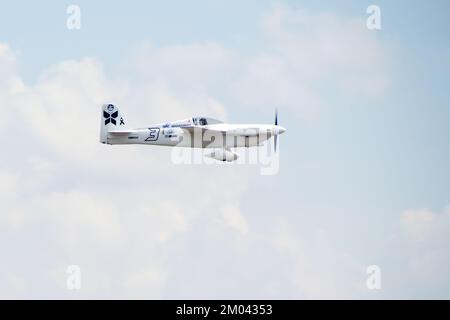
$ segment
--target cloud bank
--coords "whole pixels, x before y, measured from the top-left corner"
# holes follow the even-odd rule
[[[340,234],[329,225],[308,231],[309,220],[322,208],[308,208],[300,213],[304,220],[299,221],[299,208],[291,207],[281,212],[274,212],[269,208],[256,209],[248,206],[245,199],[266,198],[271,193],[255,194],[265,178],[249,166],[178,166],[170,163],[170,151],[163,148],[128,147],[110,147],[98,143],[100,105],[110,100],[120,105],[128,121],[139,126],[142,118],[153,123],[201,114],[225,119],[228,113],[238,113],[240,105],[252,112],[272,112],[275,105],[286,109],[293,118],[314,119],[333,106],[321,94],[321,87],[333,84],[343,97],[369,97],[383,94],[389,84],[386,51],[375,36],[367,34],[364,21],[343,18],[330,14],[316,14],[276,6],[259,21],[267,45],[249,56],[215,42],[155,47],[144,41],[125,61],[127,73],[108,77],[100,59],[89,57],[58,62],[43,71],[33,84],[24,83],[18,71],[17,54],[6,44],[0,44],[0,142],[4,146],[0,164],[0,197],[2,205],[0,220],[0,245],[3,261],[0,267],[0,298],[340,298],[381,297],[365,289],[367,256],[351,250]],[[402,255],[402,266],[408,269],[405,276],[415,273],[427,279],[450,258],[444,248],[449,241],[438,237],[448,231],[448,209],[442,216],[429,211],[409,210],[395,218],[403,244],[411,255]],[[79,292],[66,290],[66,267],[79,264],[82,274],[82,288]],[[295,198],[295,190],[280,187],[282,192]],[[385,254],[386,262],[394,254],[394,250]]]

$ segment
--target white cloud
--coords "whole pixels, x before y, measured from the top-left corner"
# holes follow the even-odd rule
[[[20,91],[23,84],[17,74],[17,61],[15,53],[11,49],[7,44],[0,43],[0,70],[2,70],[0,77],[0,92],[14,93]]]
[[[391,264],[389,273],[390,273],[389,286],[402,288],[408,292],[408,296],[416,298],[426,298],[443,297],[448,296],[448,289],[450,284],[448,276],[448,266],[450,262],[450,253],[448,249],[450,246],[450,239],[448,235],[450,231],[450,206],[448,206],[441,212],[437,212],[427,209],[409,209],[404,211],[400,216],[400,229],[398,235],[391,240],[389,250],[385,253]],[[400,290],[395,293],[399,296],[405,296],[405,292]]]
[[[255,108],[272,108],[276,106],[286,108],[303,118],[310,119],[316,117],[324,107],[334,107],[336,102],[331,106],[325,96],[332,91],[327,91],[324,98],[324,88],[326,84],[339,89],[341,94],[347,99],[354,97],[375,97],[383,94],[388,84],[386,53],[384,48],[374,35],[366,29],[364,19],[343,19],[333,14],[312,13],[301,10],[292,10],[277,4],[262,20],[262,27],[267,37],[267,46],[266,51],[255,56],[245,65],[243,74],[233,87],[236,92],[236,99]]]
[[[13,173],[4,171],[0,171],[0,196],[3,196],[5,201],[8,198],[16,196],[18,185],[17,177]]]
[[[12,107],[22,114],[26,124],[33,130],[33,136],[41,138],[57,152],[63,155],[79,161],[91,162],[88,154],[92,155],[98,150],[96,142],[93,138],[98,136],[100,106],[114,96],[120,96],[120,91],[108,83],[98,62],[92,59],[84,59],[80,61],[65,61],[45,71],[34,86],[29,86],[22,92],[11,97]]]
[[[155,82],[151,82],[144,85],[138,85],[134,87],[130,93],[130,101],[127,103],[135,108],[131,111],[142,110],[151,123],[161,123],[167,121],[188,118],[194,115],[205,115],[225,120],[226,118],[225,106],[216,99],[202,92],[194,91],[190,91],[181,93],[166,85]],[[130,117],[133,123],[137,123],[138,118],[136,114]],[[125,114],[128,116],[128,112]]]
[[[236,205],[228,204],[221,208],[222,219],[225,225],[231,228],[237,232],[242,235],[246,235],[249,231],[249,227],[245,217]]]
[[[406,233],[414,240],[424,240],[432,231],[436,223],[436,214],[429,210],[425,209],[413,210],[411,209],[404,212],[402,216],[402,222],[404,226]]]
[[[16,227],[22,224],[24,219],[23,214],[19,211],[15,210],[11,210],[13,206],[16,202],[18,198],[18,187],[19,183],[17,175],[13,173],[5,171],[0,171],[0,202],[2,203],[2,207],[8,210],[3,210],[2,209],[3,213],[0,217],[0,222],[12,227]]]
[[[208,43],[166,46],[161,48],[152,48],[150,44],[146,43],[138,48],[132,63],[132,68],[137,72],[139,76],[148,81],[170,86],[178,91],[190,90],[201,91],[205,90],[212,83],[220,80],[227,71],[235,62],[233,53],[217,43]]]
[[[16,55],[7,44],[0,43],[0,71],[1,69],[0,78],[0,109],[1,113],[0,122],[0,127],[4,127],[10,124],[13,119],[13,115],[11,110],[11,101],[9,98],[11,94],[14,94],[23,90],[24,85],[21,80],[17,73],[18,69]]]
[[[233,67],[235,60],[233,53],[216,43],[177,45],[155,48],[151,47],[148,43],[144,43],[132,52],[130,61],[125,68],[129,73],[133,82],[130,88],[128,103],[138,108],[140,116],[146,116],[156,123],[190,117],[194,114],[210,116],[225,120],[226,116],[225,107],[221,102],[209,94],[208,89],[213,83],[219,83],[225,74],[229,73],[229,68]]]
[[[34,84],[26,84],[20,89],[0,92],[0,101],[9,101],[0,105],[2,113],[9,113],[9,126],[16,130],[16,139],[32,142],[28,149],[13,147],[0,160],[0,195],[3,213],[0,219],[2,241],[8,250],[13,250],[10,240],[24,234],[32,239],[38,235],[31,248],[26,246],[24,253],[31,261],[34,251],[42,251],[41,263],[31,266],[13,258],[2,266],[2,278],[14,277],[21,280],[19,295],[23,297],[71,297],[65,288],[67,264],[80,264],[84,280],[81,296],[90,297],[109,296],[104,292],[113,291],[112,297],[160,297],[165,281],[164,264],[168,263],[163,256],[160,249],[191,230],[191,225],[200,217],[209,214],[210,203],[222,211],[222,201],[239,199],[243,189],[230,187],[237,181],[241,187],[247,182],[245,176],[234,173],[231,168],[197,167],[174,166],[170,162],[170,152],[161,148],[130,147],[124,148],[101,145],[98,141],[100,114],[100,106],[106,101],[117,102],[126,117],[137,125],[145,118],[155,122],[203,113],[225,117],[224,106],[205,92],[197,94],[180,91],[176,87],[184,82],[169,65],[159,64],[142,67],[144,76],[156,66],[167,68],[164,81],[148,77],[143,82],[123,77],[118,81],[107,78],[99,61],[91,58],[63,61],[45,70]],[[202,73],[196,79],[200,87],[208,82],[217,70],[214,65],[222,60],[222,49],[215,45],[186,47],[190,55],[180,57],[180,63],[192,71]],[[15,56],[7,46],[2,45],[1,62],[11,74],[3,79],[19,78],[15,67]],[[175,60],[185,52],[181,46],[153,53],[155,58],[164,59],[167,53]],[[0,294],[7,296],[16,289],[18,281],[7,281]],[[205,66],[198,69],[191,64],[204,61],[199,56],[204,48],[207,57]],[[47,280],[47,291],[39,291],[41,278]],[[0,132],[4,138],[10,128],[0,127]],[[219,182],[227,191],[214,187]],[[218,175],[212,182],[209,178],[212,173]]]
[[[386,85],[384,53],[378,41],[359,29],[359,21],[348,21],[332,15],[319,15],[277,7],[261,21],[268,40],[267,49],[245,58],[217,43],[178,45],[155,48],[144,45],[133,57],[131,67],[117,79],[106,75],[99,59],[88,58],[60,62],[45,70],[34,84],[23,84],[17,72],[15,54],[5,45],[0,45],[1,79],[8,89],[0,92],[0,110],[9,116],[9,127],[22,129],[17,134],[27,142],[27,148],[15,145],[0,161],[0,196],[4,213],[0,219],[0,239],[6,249],[23,252],[26,258],[12,257],[0,268],[2,279],[10,279],[0,292],[3,297],[16,290],[18,295],[36,298],[43,296],[72,297],[65,289],[67,264],[78,264],[82,267],[83,287],[79,297],[120,297],[173,298],[184,285],[187,297],[254,297],[295,298],[348,297],[358,295],[361,265],[344,250],[330,242],[312,240],[298,232],[298,225],[282,218],[279,222],[268,209],[257,213],[257,219],[242,204],[244,196],[259,184],[260,176],[251,181],[254,172],[243,166],[175,166],[170,163],[170,151],[160,148],[104,146],[98,143],[100,105],[106,101],[117,102],[129,124],[138,126],[200,114],[226,119],[226,110],[238,110],[208,91],[213,87],[224,88],[219,92],[232,96],[239,106],[260,107],[286,107],[301,117],[314,117],[327,103],[321,95],[321,81],[335,81],[343,91],[365,95],[382,93]],[[287,208],[286,217],[298,215],[295,208]],[[413,225],[421,218],[411,217]],[[0,127],[0,133],[4,134],[8,128]]]
[[[407,209],[402,215],[402,224],[405,232],[409,239],[420,242],[433,240],[437,242],[447,239],[447,232],[450,231],[450,204],[442,210],[444,211],[438,213],[427,209]]]
[[[76,247],[80,242],[90,238],[110,245],[114,245],[122,238],[122,233],[120,217],[119,213],[114,204],[106,199],[101,199],[98,194],[92,195],[86,192],[74,191],[63,193],[51,193],[44,197],[40,197],[32,201],[32,207],[28,209],[35,215],[45,215],[44,223],[56,224],[57,229],[61,233],[57,236],[67,242],[68,246],[72,247]]]
[[[294,292],[293,296],[308,299],[347,299],[357,297],[363,295],[365,290],[362,281],[365,276],[361,273],[365,266],[351,255],[329,241],[324,230],[318,230],[316,236],[312,239],[308,239],[300,234],[297,234],[287,220],[279,217],[273,227],[273,244],[275,248],[285,255],[291,265],[289,277],[292,279],[292,285],[290,289]],[[320,252],[315,250],[320,247]]]
[[[130,273],[124,280],[124,287],[125,295],[133,298],[144,299],[162,299],[162,291],[163,291],[167,276],[164,271],[153,266],[150,266],[145,269],[140,270]]]

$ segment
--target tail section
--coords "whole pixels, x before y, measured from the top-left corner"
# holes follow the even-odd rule
[[[104,144],[108,142],[107,136],[109,131],[113,131],[125,128],[125,122],[123,117],[118,107],[112,104],[104,104],[102,107],[100,130],[100,142]]]

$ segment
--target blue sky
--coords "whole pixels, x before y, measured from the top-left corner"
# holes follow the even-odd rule
[[[450,152],[450,92],[449,1],[344,1],[200,1],[54,2],[50,1],[2,3],[0,14],[0,43],[8,47],[0,52],[0,67],[4,68],[0,101],[7,120],[3,130],[14,129],[22,139],[30,135],[36,139],[26,150],[3,138],[9,152],[0,161],[3,185],[17,184],[17,190],[0,189],[8,198],[8,213],[0,223],[6,241],[13,244],[26,232],[34,236],[42,228],[67,230],[73,221],[78,226],[69,239],[50,231],[48,241],[64,244],[47,254],[39,271],[56,283],[45,288],[48,295],[38,291],[43,286],[18,259],[0,269],[7,286],[2,296],[37,297],[77,297],[60,288],[57,269],[79,260],[98,282],[81,291],[80,297],[181,297],[382,298],[449,297],[450,283],[447,276],[439,272],[448,260],[449,228]],[[71,110],[80,104],[86,115],[73,119],[94,119],[101,99],[117,101],[132,123],[173,120],[201,112],[224,117],[231,122],[272,122],[275,106],[280,110],[280,123],[289,130],[281,137],[280,172],[274,176],[262,177],[255,166],[218,167],[178,166],[168,163],[169,151],[134,148],[115,150],[110,154],[97,142],[97,120],[89,120],[81,137],[73,134],[81,125],[63,121],[62,104]],[[113,261],[132,244],[145,251],[141,243],[150,243],[148,257],[132,252],[128,263],[103,274],[96,266],[95,250],[108,249],[104,260]],[[369,292],[359,284],[365,282],[365,265],[379,264],[386,280],[381,292]],[[365,26],[367,7],[373,3],[381,7],[382,31],[370,31]],[[48,213],[80,198],[92,205],[77,207],[85,219]],[[82,28],[70,31],[66,27],[66,7],[72,3],[81,7]],[[113,164],[119,167],[123,199],[109,202],[107,192],[116,192],[110,177]],[[92,255],[72,248],[83,232],[95,232],[96,228],[104,229],[104,237],[84,239],[82,249],[93,248]],[[213,214],[201,204],[201,192],[210,194],[211,206],[220,203]],[[146,172],[126,168],[125,163],[132,156],[136,166],[149,164]],[[139,220],[152,225],[147,238],[140,234]],[[155,217],[152,207],[173,212],[169,217]],[[66,142],[54,136],[57,129],[69,130]],[[152,194],[152,204],[134,198],[140,193]],[[264,274],[284,270],[286,275],[265,280]],[[106,204],[108,209],[96,219],[89,219],[89,212],[102,212]],[[188,181],[194,181],[199,190],[187,192]],[[265,266],[252,276],[247,275],[256,264]],[[207,283],[218,276],[224,278],[214,287]],[[99,167],[114,155],[110,169]],[[34,255],[25,248],[24,258],[26,262]],[[197,288],[187,279],[194,271]],[[42,212],[37,221],[29,208]],[[225,277],[220,263],[230,264]],[[124,202],[135,209],[132,219]],[[111,220],[118,219],[114,226],[103,226]],[[329,279],[332,289],[318,279]],[[10,253],[23,246],[7,247]],[[13,269],[22,271],[10,276]]]

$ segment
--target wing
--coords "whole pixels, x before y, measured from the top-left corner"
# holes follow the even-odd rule
[[[249,137],[254,136],[258,136],[262,133],[259,129],[259,128],[228,128],[217,130],[219,129],[201,127],[199,126],[192,126],[190,127],[183,127],[181,128],[192,135],[193,133],[194,135],[195,130],[201,130],[201,133],[208,132],[212,134],[220,134],[225,135],[242,136]],[[263,132],[266,134],[267,134],[267,132]]]
[[[192,126],[190,127],[181,127],[182,130],[192,135],[196,132],[201,132],[202,134],[205,132],[215,133],[220,134],[225,134],[228,132],[225,130],[220,130],[210,129],[202,127],[196,126]]]

